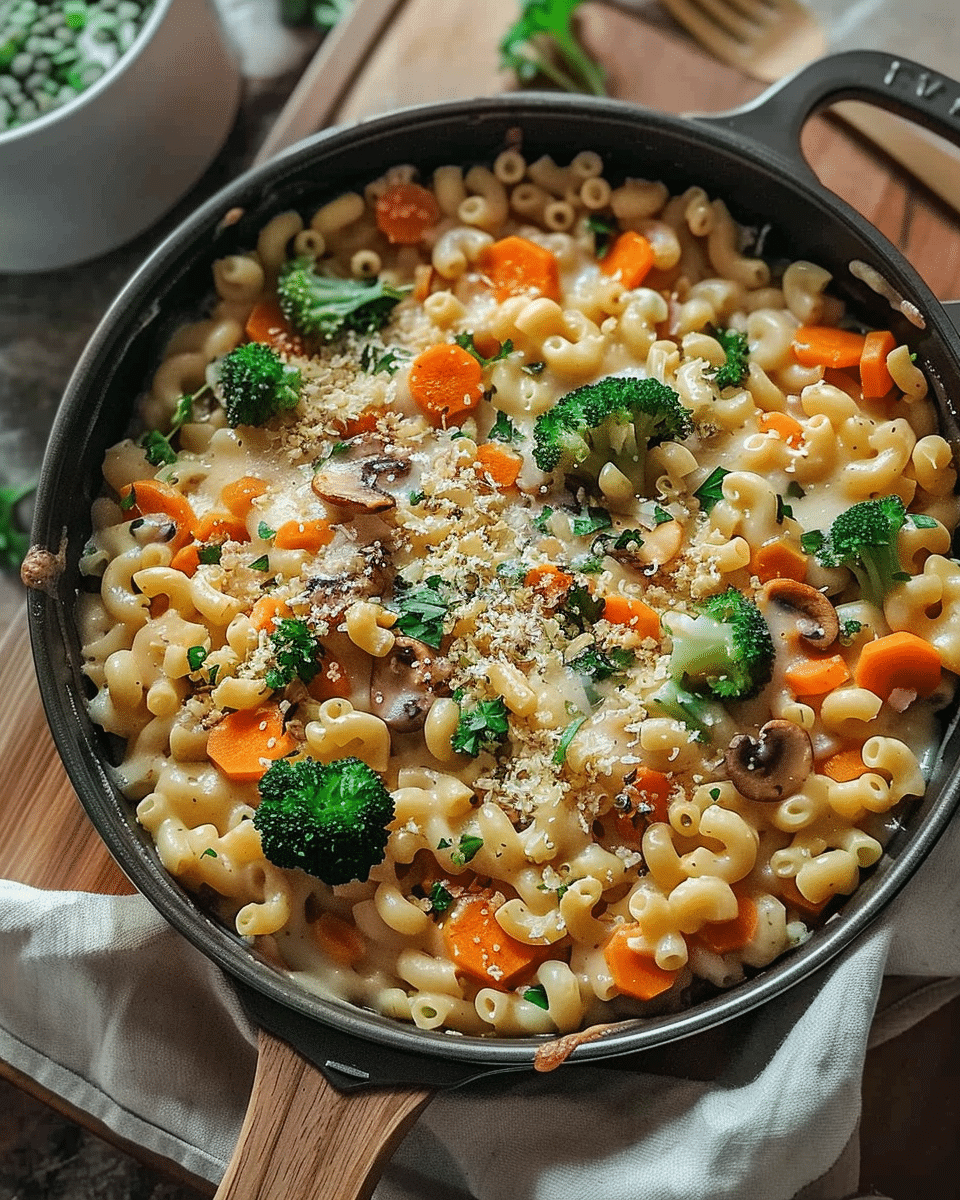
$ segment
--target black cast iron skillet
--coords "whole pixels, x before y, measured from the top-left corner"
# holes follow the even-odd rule
[[[93,336],[70,381],[50,440],[37,498],[34,543],[56,554],[65,535],[66,563],[54,587],[32,592],[28,616],[42,696],[56,744],[82,803],[124,872],[177,929],[230,975],[257,1022],[293,1044],[341,1089],[385,1085],[449,1086],[495,1071],[531,1068],[540,1039],[483,1039],[423,1031],[296,988],[207,915],[159,866],[153,848],[110,779],[107,742],[86,715],[74,610],[78,557],[87,536],[89,507],[99,488],[103,450],[125,434],[133,404],[170,333],[182,320],[201,315],[210,291],[210,262],[255,243],[257,232],[274,212],[300,206],[305,212],[342,191],[361,186],[392,163],[413,162],[426,172],[445,162],[489,162],[508,144],[566,162],[582,148],[600,152],[608,178],[636,176],[663,180],[674,193],[696,183],[725,200],[739,221],[758,230],[765,257],[808,258],[833,272],[834,288],[863,319],[909,343],[927,374],[947,438],[959,439],[954,398],[960,396],[960,337],[947,312],[897,250],[860,216],[820,185],[799,152],[799,131],[812,112],[843,99],[869,100],[960,143],[960,86],[910,62],[871,51],[822,58],[740,109],[720,115],[678,118],[609,100],[530,93],[420,107],[325,132],[242,177],[204,205],[152,255],[123,291]],[[805,945],[755,977],[686,1011],[626,1022],[575,1049],[570,1061],[583,1063],[646,1049],[703,1032],[779,996],[820,969],[857,937],[905,883],[941,834],[960,798],[960,735],[955,714],[947,724],[928,790],[859,891]],[[864,262],[916,307],[921,324],[912,323],[849,270],[851,262]],[[223,216],[239,206],[241,220],[223,228]]]

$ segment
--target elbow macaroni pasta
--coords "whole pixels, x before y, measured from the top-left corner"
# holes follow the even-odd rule
[[[488,166],[440,166],[427,181],[435,219],[419,238],[395,243],[380,226],[380,201],[420,178],[409,164],[308,211],[276,214],[250,245],[213,262],[211,315],[178,328],[142,394],[143,425],[167,430],[183,393],[198,393],[188,422],[169,434],[173,460],[153,465],[144,442],[132,436],[108,451],[82,568],[94,590],[81,599],[80,620],[92,720],[126,742],[116,776],[165,867],[253,944],[262,937],[312,986],[422,1028],[501,1036],[566,1034],[591,1021],[656,1013],[694,1001],[705,987],[729,987],[788,952],[878,860],[901,805],[923,794],[935,713],[960,669],[960,567],[948,556],[957,515],[953,452],[935,428],[924,375],[903,344],[887,356],[890,394],[864,399],[858,375],[796,360],[798,327],[849,322],[826,269],[800,258],[775,268],[755,255],[723,200],[694,185],[674,197],[659,180],[607,178],[601,156],[584,150],[565,165],[506,149]],[[334,886],[266,860],[255,823],[261,777],[278,753],[323,764],[353,756],[382,776],[394,801],[386,854],[365,880]],[[275,299],[278,280],[293,257],[335,276],[410,285],[382,330],[324,342],[279,331],[270,346],[301,374],[297,406],[256,427],[228,426],[219,364],[241,341],[253,305]],[[756,698],[714,701],[706,722],[660,703],[673,645],[705,599],[731,586],[759,603],[775,643],[771,680]],[[626,421],[609,424],[610,455],[591,480],[542,470],[533,452],[536,421],[568,393],[612,374],[659,380],[689,412],[692,433],[643,444]],[[877,608],[846,569],[820,565],[805,538],[852,504],[884,494],[913,508],[896,540],[904,575]],[[771,607],[764,585],[786,576],[835,605],[852,631],[829,648],[842,678],[817,694],[795,682],[806,651],[794,619]],[[785,791],[759,801],[734,771],[728,746],[773,720],[785,723],[810,746],[810,760]],[[931,646],[945,673],[936,689],[885,688],[865,666],[872,641],[908,631]],[[411,363],[456,342],[478,387],[441,411],[423,403]],[[223,723],[270,716],[284,734],[242,771],[216,749]],[[282,677],[278,633],[292,619],[313,637],[310,667]],[[744,339],[748,361],[737,383],[719,384],[731,333]],[[638,277],[605,268],[604,251],[629,256],[630,238],[649,258]],[[346,448],[359,464],[344,492],[318,480]],[[548,263],[546,284],[527,272]]]

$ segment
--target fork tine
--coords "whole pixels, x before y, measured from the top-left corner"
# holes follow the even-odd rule
[[[740,61],[744,53],[744,41],[732,35],[711,16],[707,16],[702,9],[690,0],[663,0],[664,5],[680,24],[684,26],[693,37],[712,50],[719,57],[735,62]]]
[[[748,42],[760,31],[758,23],[738,10],[737,6],[727,0],[691,0],[692,4],[703,10],[705,14],[713,18],[717,26],[739,42]]]

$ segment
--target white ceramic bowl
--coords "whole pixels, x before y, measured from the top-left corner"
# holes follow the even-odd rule
[[[197,181],[222,146],[232,126],[240,99],[240,71],[210,0],[158,0],[133,46],[102,78],[67,104],[25,125],[0,134],[0,271],[34,272],[71,265],[96,257],[126,242],[156,221]]]

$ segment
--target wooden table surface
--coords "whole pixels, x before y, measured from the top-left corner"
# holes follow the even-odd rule
[[[41,887],[120,893],[132,890],[82,813],[53,749],[36,694],[23,616],[14,621],[0,650],[0,875]],[[338,120],[351,121],[400,106],[432,100],[490,94],[512,86],[512,80],[497,69],[497,41],[516,15],[516,0],[406,0],[357,78],[338,113]],[[868,1061],[865,1098],[864,1185],[882,1186],[899,1200],[956,1195],[957,1149],[949,1125],[941,1132],[907,1099],[946,1089],[960,1064],[956,1028],[944,1019],[925,1026],[900,1052],[894,1043]],[[868,218],[904,253],[939,298],[960,298],[960,239],[956,215],[879,152],[825,116],[808,121],[802,144],[808,161],[824,183]],[[590,50],[606,67],[612,94],[669,113],[723,111],[759,94],[761,85],[711,60],[651,3],[641,19],[600,4],[586,3],[582,11],[582,38]],[[36,1085],[0,1063],[0,1073],[42,1096]],[[954,1118],[959,1111],[955,1086],[942,1097]],[[926,1162],[929,1176],[917,1174],[917,1162]],[[930,1039],[930,1052],[923,1061],[923,1037]],[[898,1156],[890,1150],[893,1143],[909,1151]],[[62,1109],[57,1097],[42,1097]]]

